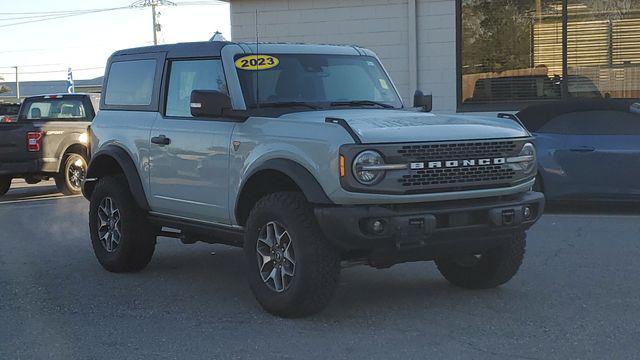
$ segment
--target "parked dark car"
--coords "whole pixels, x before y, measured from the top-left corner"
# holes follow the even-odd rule
[[[528,107],[519,112],[517,116],[534,136],[538,159],[538,174],[536,186],[539,191],[543,191],[549,200],[573,200],[636,201],[640,200],[640,119],[637,100],[607,99],[592,99],[550,102]]]
[[[58,189],[65,194],[79,194],[81,190],[81,183],[85,176],[88,158],[88,141],[87,128],[96,114],[90,95],[80,94],[59,94],[28,97],[23,102],[16,121],[0,122],[0,196],[5,194],[9,189],[13,178],[24,178],[29,185],[53,178]]]
[[[19,111],[20,107],[20,103],[0,103],[0,122],[12,122],[17,120],[17,115]]]

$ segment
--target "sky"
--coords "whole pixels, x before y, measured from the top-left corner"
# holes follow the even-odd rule
[[[90,79],[103,75],[107,58],[117,49],[153,45],[153,32],[151,8],[132,8],[79,15],[63,18],[17,25],[9,25],[14,23],[44,19],[37,13],[127,7],[136,0],[0,0],[0,76],[6,81],[16,81],[13,66],[18,66],[20,81],[41,80],[67,80],[67,68],[72,67],[74,79]],[[230,39],[230,19],[228,3],[212,0],[173,0],[178,5],[160,7],[158,21],[162,27],[159,36],[159,43],[168,43],[209,40],[215,31],[220,31],[226,39]]]

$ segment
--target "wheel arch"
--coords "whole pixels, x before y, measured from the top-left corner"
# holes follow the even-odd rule
[[[244,225],[253,206],[258,200],[268,194],[283,191],[300,191],[309,202],[317,204],[333,204],[313,175],[302,165],[294,161],[286,159],[271,159],[254,169],[245,179],[240,187],[239,195],[236,201],[234,214],[237,224]]]
[[[129,187],[131,194],[139,207],[146,210],[150,209],[140,177],[134,162],[126,151],[120,147],[115,145],[108,145],[93,156],[88,166],[86,179],[82,187],[82,191],[85,198],[90,199],[92,193],[99,178],[104,176],[122,174],[124,175]]]
[[[84,156],[86,160],[88,157],[88,150],[85,144],[77,143],[71,143],[65,147],[58,159],[58,171],[62,171],[64,167],[65,163],[66,156],[71,153],[76,153]]]

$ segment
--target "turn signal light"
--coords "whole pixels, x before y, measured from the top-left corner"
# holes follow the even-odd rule
[[[340,177],[344,177],[345,175],[345,160],[344,156],[340,155],[339,158],[339,165]]]

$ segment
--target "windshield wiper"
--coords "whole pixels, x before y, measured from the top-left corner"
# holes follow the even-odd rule
[[[260,103],[256,106],[259,107],[270,107],[274,108],[289,107],[297,107],[295,106],[307,107],[315,110],[319,109],[319,107],[310,103],[304,102],[291,101],[289,102],[278,102],[264,103]]]
[[[331,106],[379,106],[385,108],[396,108],[392,105],[383,103],[375,101],[369,100],[354,100],[352,101],[339,101],[331,102],[330,105]]]

